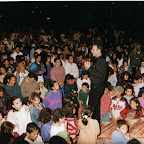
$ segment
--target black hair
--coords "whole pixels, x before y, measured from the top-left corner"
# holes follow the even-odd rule
[[[62,109],[63,108],[56,108],[53,112],[53,120],[55,123],[60,121],[58,120],[61,119],[65,117],[65,115]]]
[[[84,75],[88,75],[89,77],[89,72],[86,70],[84,70],[83,72],[82,70],[81,79],[82,80]]]
[[[116,122],[116,127],[119,128],[123,125],[127,125],[128,127],[128,124],[125,120],[121,119]]]
[[[63,108],[64,114],[65,112],[65,117],[68,118],[73,118],[74,117],[73,110],[75,108],[73,104],[67,103]]]
[[[83,86],[87,86],[85,87],[89,88],[89,84],[85,82],[81,85]]]
[[[73,98],[70,96],[65,96],[63,100],[63,108],[67,103],[71,103],[69,102],[73,101]]]
[[[125,91],[127,91],[127,89],[132,89],[132,94],[134,90],[134,89],[132,85],[130,84],[129,84],[125,87]]]
[[[140,141],[134,138],[134,139],[129,140],[127,144],[141,144]]]
[[[127,59],[124,59],[123,62],[123,66],[126,61],[128,63]]]
[[[0,132],[0,139],[3,144],[9,144],[13,138],[14,139],[15,139],[13,135],[10,133],[4,132]]]
[[[32,92],[31,94],[31,98],[33,101],[36,97],[40,99],[40,97],[41,93]]]
[[[67,57],[68,60],[70,57],[74,57],[70,54],[68,54]]]
[[[75,79],[73,75],[71,75],[70,78],[71,80]]]
[[[4,121],[1,126],[1,132],[5,132],[10,133],[12,132],[15,126],[10,122],[8,121]]]
[[[57,60],[60,60],[59,56],[58,58],[57,56],[54,60],[55,63]]]
[[[35,72],[29,72],[28,77],[31,78],[35,78],[35,80],[37,80],[37,76],[36,76]]]
[[[65,83],[66,81],[71,79],[71,74],[67,74],[65,77]]]
[[[108,67],[108,74],[113,75],[114,74],[114,70],[110,67]]]
[[[28,123],[26,128],[26,132],[28,132],[30,134],[36,130],[39,130],[40,131],[39,127],[37,126],[38,125],[33,122],[29,123]]]
[[[43,108],[40,112],[39,116],[37,121],[39,122],[39,121],[43,123],[44,124],[48,123],[51,119],[52,115],[52,110],[49,108]]]
[[[40,56],[41,58],[41,55],[39,54],[35,56],[35,60],[36,59]]]
[[[50,85],[51,91],[52,89],[54,86],[54,85],[57,81],[52,80],[50,83]]]
[[[67,144],[67,142],[65,141],[66,140],[59,136],[54,136],[50,138],[49,143],[50,144]]]
[[[85,125],[89,124],[88,123],[87,117],[86,119],[84,116],[90,117],[94,110],[94,108],[90,106],[86,106],[83,111],[82,114],[83,119],[82,117],[82,123]]]
[[[19,98],[20,99],[18,96],[12,96],[9,101],[9,110],[18,111],[16,109],[12,107],[14,101]]]

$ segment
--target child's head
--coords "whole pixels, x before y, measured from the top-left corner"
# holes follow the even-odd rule
[[[139,109],[140,111],[141,108],[140,103],[137,97],[133,97],[130,101],[130,105],[131,109]]]
[[[123,94],[124,90],[125,89],[121,86],[117,86],[115,87],[114,88],[115,92],[115,96],[118,97],[122,96],[120,95]]]
[[[94,108],[93,110],[93,107],[89,106],[86,106],[83,111],[82,115],[83,119],[82,117],[82,123],[85,125],[89,124],[88,123],[88,122],[87,118],[92,116]]]
[[[44,83],[43,82],[39,82],[39,87],[42,88],[44,87]]]
[[[26,134],[28,138],[29,139],[35,141],[37,138],[39,134],[40,130],[38,126],[33,122],[32,122],[28,124],[26,130]]]
[[[57,81],[51,81],[50,86],[52,91],[53,90],[59,90],[59,83],[58,85]]]
[[[49,144],[67,144],[67,143],[64,138],[63,138],[60,136],[56,136],[58,135],[51,137],[49,141]]]
[[[73,98],[70,96],[65,96],[63,100],[63,106],[64,106],[68,103],[73,104]]]
[[[110,91],[111,89],[111,85],[108,81],[105,85],[104,95],[107,95]]]
[[[131,96],[133,93],[133,86],[129,84],[128,84],[125,89],[125,95],[127,96]]]
[[[82,84],[82,90],[85,94],[89,89],[89,84],[85,82]]]
[[[32,103],[37,106],[40,104],[40,97],[41,93],[39,93],[33,92],[31,95]]]
[[[52,118],[52,110],[49,108],[43,108],[40,112],[38,119],[38,121],[43,123],[44,124],[48,123]]]
[[[64,114],[65,112],[65,116],[66,118],[70,118],[74,117],[74,115],[76,111],[76,110],[73,104],[67,103],[63,108]]]
[[[127,122],[125,120],[121,119],[122,120],[118,120],[116,124],[117,130],[118,131],[122,134],[124,134],[124,135],[128,133],[128,127],[129,129]]]
[[[111,86],[109,93],[110,96],[114,96],[115,95],[115,91],[113,86]]]
[[[53,112],[53,119],[54,123],[59,123],[57,122],[62,123],[65,121],[65,115],[62,109],[60,108],[56,108]]]
[[[86,70],[85,70],[82,72],[81,79],[88,79],[89,75],[89,72]]]
[[[136,76],[134,79],[134,83],[137,84],[141,83],[142,81],[142,77],[140,76]]]
[[[4,121],[1,126],[1,132],[3,132],[12,133],[15,126],[10,122],[8,121]]]

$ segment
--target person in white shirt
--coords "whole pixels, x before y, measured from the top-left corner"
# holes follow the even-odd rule
[[[19,135],[23,135],[21,134],[26,133],[26,128],[28,123],[32,122],[31,120],[29,108],[25,105],[22,105],[22,103],[19,97],[17,96],[12,96],[10,99],[10,105],[11,109],[8,113],[7,117],[7,121],[8,121],[14,124],[15,126],[14,130],[13,131],[13,132],[17,132]]]
[[[42,140],[41,136],[38,134],[40,134],[40,130],[39,127],[34,123],[32,122],[28,124],[26,130],[26,134],[27,136],[23,139],[26,141],[30,144],[44,144],[44,142]]]
[[[26,76],[28,76],[29,73],[26,69],[25,71],[25,67],[23,63],[24,62],[19,62],[18,65],[20,71],[19,75],[20,79],[18,84],[21,85],[21,83]],[[17,75],[17,71],[15,71],[14,75],[16,76]]]
[[[12,53],[10,57],[13,57],[14,61],[16,61],[16,56],[20,55],[18,56],[23,55],[22,51],[21,53],[18,45],[15,49],[15,52],[13,54]]]
[[[66,75],[69,74],[73,75],[75,77],[73,78],[78,78],[79,76],[79,71],[77,66],[74,62],[73,64],[73,57],[74,56],[70,55],[68,57],[68,63],[65,64],[65,69]]]

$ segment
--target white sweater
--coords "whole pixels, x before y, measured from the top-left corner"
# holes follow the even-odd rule
[[[28,123],[32,122],[31,119],[30,114],[29,107],[28,107],[24,105],[23,105],[20,111],[16,111],[10,110],[8,113],[7,117],[7,121],[8,121],[14,124],[15,126],[14,130],[12,131],[15,132],[16,132],[20,135],[24,133],[26,133],[26,128]]]

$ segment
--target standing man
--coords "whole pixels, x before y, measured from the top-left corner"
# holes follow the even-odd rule
[[[98,45],[93,45],[92,50],[93,51],[91,51],[94,57],[96,57],[96,61],[92,67],[90,64],[91,63],[87,61],[84,65],[86,70],[88,70],[90,74],[91,84],[91,90],[89,96],[89,105],[95,108],[94,109],[94,110],[92,118],[98,120],[100,126],[100,101],[102,94],[103,96],[104,88],[104,82],[106,77],[107,69],[107,65],[105,60],[102,55],[101,50],[102,52],[102,46]]]

